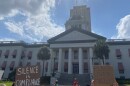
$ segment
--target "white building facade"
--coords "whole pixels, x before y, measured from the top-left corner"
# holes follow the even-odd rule
[[[104,37],[91,32],[91,25],[90,10],[88,7],[84,6],[75,6],[70,12],[70,17],[66,23],[65,22],[66,31],[52,38],[47,41],[48,42],[47,44],[41,43],[43,44],[39,44],[33,43],[35,44],[29,44],[21,42],[18,43],[14,42],[1,42],[0,45],[0,68],[1,70],[5,70],[3,78],[8,78],[9,73],[17,67],[21,66],[32,65],[40,64],[42,69],[43,68],[42,61],[37,59],[37,54],[41,47],[46,46],[50,47],[51,59],[45,62],[44,65],[44,75],[51,76],[53,72],[67,74],[90,74],[90,76],[93,72],[93,65],[98,65],[101,61],[97,59],[93,59],[94,55],[93,52],[93,48],[97,40],[106,40],[106,38]],[[114,69],[116,78],[130,78],[130,67],[129,69],[130,61],[130,41],[122,40],[107,40],[108,45],[110,50],[109,57],[105,59],[105,64],[108,65],[112,65]]]

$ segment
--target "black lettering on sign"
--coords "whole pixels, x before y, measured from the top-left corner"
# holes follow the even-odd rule
[[[16,76],[15,80],[16,78],[15,82],[15,86],[36,86],[40,85],[40,66],[38,65],[34,66],[30,66],[22,67],[17,68],[16,73],[16,74],[15,78]]]

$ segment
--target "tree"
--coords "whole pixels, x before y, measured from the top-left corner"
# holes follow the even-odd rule
[[[110,51],[108,46],[106,42],[104,41],[106,40],[98,40],[95,45],[94,48],[94,52],[95,58],[98,58],[102,60],[102,61],[104,65],[104,59],[109,57],[109,53]]]
[[[8,79],[11,81],[15,81],[16,69],[15,69],[10,73],[9,74]]]
[[[48,47],[47,46],[43,46],[39,51],[37,55],[38,59],[43,61],[43,70],[42,75],[43,77],[44,69],[44,63],[45,61],[50,59],[50,51]]]

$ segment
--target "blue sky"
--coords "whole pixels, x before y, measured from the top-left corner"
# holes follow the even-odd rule
[[[21,0],[0,0],[0,41],[17,40],[15,41],[23,40],[27,42],[39,42],[43,41],[44,42],[48,39],[64,31],[65,31],[64,24],[69,17],[69,13],[70,9],[72,9],[75,3],[74,0]],[[130,1],[128,0],[77,0],[78,4],[82,5],[86,4],[91,10],[91,24],[92,30],[93,32],[101,35],[108,38],[108,39],[112,38],[116,39],[129,39],[130,37],[130,4],[129,6]]]

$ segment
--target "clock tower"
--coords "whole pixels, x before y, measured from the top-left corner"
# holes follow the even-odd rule
[[[91,32],[91,23],[90,12],[90,8],[89,8],[85,5],[81,5],[83,6],[74,6],[73,9],[70,10],[70,17],[66,22],[65,24],[66,30],[73,28],[78,28],[86,30]]]

